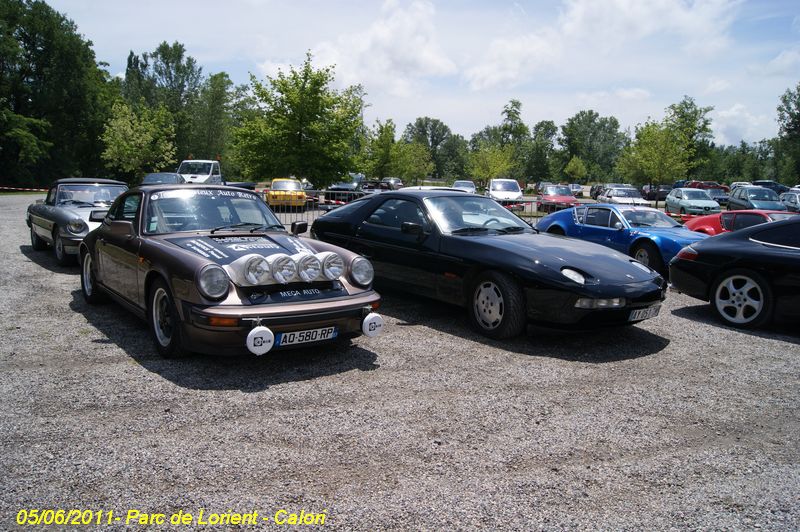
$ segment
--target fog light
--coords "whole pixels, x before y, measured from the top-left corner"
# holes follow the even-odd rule
[[[626,303],[625,298],[596,299],[592,298],[579,298],[575,304],[575,308],[589,309],[612,308],[624,307]]]

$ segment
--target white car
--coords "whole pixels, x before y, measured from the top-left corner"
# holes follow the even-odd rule
[[[606,189],[602,194],[597,197],[598,202],[613,204],[621,204],[639,206],[650,206],[650,202],[642,198],[640,192],[634,188],[621,187],[619,188],[614,188]]]
[[[218,161],[208,160],[183,160],[180,164],[176,172],[181,175],[186,183],[211,184],[224,184],[220,169],[220,165]]]
[[[702,215],[720,213],[720,205],[710,197],[705,190],[692,188],[678,188],[672,190],[666,199],[666,204],[665,211],[668,213]]]
[[[472,181],[466,180],[458,180],[453,183],[452,188],[462,190],[472,194],[476,193],[476,189],[475,185]]]
[[[729,186],[731,192],[735,187],[745,186],[752,186],[752,182],[734,182]]]
[[[523,193],[517,181],[512,179],[492,179],[489,182],[485,195],[496,201],[501,202],[515,201],[523,199]]]

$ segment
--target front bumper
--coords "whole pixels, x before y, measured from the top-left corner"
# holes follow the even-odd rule
[[[217,306],[204,307],[183,302],[182,340],[187,350],[214,355],[239,355],[248,353],[246,342],[249,332],[258,325],[268,327],[274,334],[336,326],[338,338],[354,337],[362,334],[361,324],[365,317],[380,305],[380,295],[373,291],[344,299],[289,304]],[[212,318],[231,318],[236,320],[236,326],[218,326],[212,324]],[[307,347],[331,341],[329,340],[299,344],[296,347]],[[294,346],[277,346],[276,350],[283,350]]]
[[[685,207],[687,214],[697,214],[702,215],[715,214],[720,213],[720,208],[708,207]]]

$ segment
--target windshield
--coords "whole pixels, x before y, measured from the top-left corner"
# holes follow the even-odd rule
[[[689,190],[684,190],[684,198],[691,200],[711,200],[711,199],[707,192],[703,190],[695,189]]]
[[[531,228],[519,218],[493,200],[472,195],[463,196],[448,196],[429,198],[424,200],[435,222],[443,233],[461,232],[466,234],[473,230],[477,233],[493,231],[502,233],[509,232],[523,232]]]
[[[302,186],[299,181],[289,180],[277,180],[272,182],[270,190],[274,190],[297,191],[302,190]]]
[[[467,188],[474,189],[475,187],[474,183],[470,181],[455,181],[453,185],[453,188]]]
[[[784,213],[772,213],[768,214],[768,217],[773,221],[780,221],[785,220],[798,215],[798,213],[795,213],[788,212]]]
[[[177,174],[167,173],[155,173],[146,175],[143,179],[142,184],[169,184],[184,183],[183,179]]]
[[[210,175],[211,171],[211,163],[207,162],[182,162],[178,170],[178,173],[183,174]]]
[[[625,218],[632,227],[676,227],[681,225],[659,210],[620,210]]]
[[[160,234],[185,231],[206,231],[222,227],[236,225],[247,228],[255,228],[275,226],[282,226],[277,218],[257,195],[243,191],[212,189],[174,189],[150,193],[146,216],[146,232],[150,234]]]
[[[491,183],[491,190],[496,191],[511,191],[516,192],[520,191],[519,185],[516,181],[510,180],[493,180]]]
[[[59,185],[56,200],[56,205],[83,205],[87,206],[111,204],[120,194],[127,190],[127,186],[121,185],[75,184],[77,185]]]
[[[571,189],[567,186],[547,186],[544,190],[544,195],[559,196],[568,196],[572,195]]]
[[[727,194],[724,189],[718,188],[712,188],[707,190],[708,194],[712,197],[722,197],[727,196]]]
[[[613,189],[609,191],[608,196],[611,197],[637,198],[640,198],[641,196],[637,190],[633,189]]]
[[[770,189],[751,189],[748,193],[748,198],[752,200],[761,201],[778,201],[778,197],[776,193]]]

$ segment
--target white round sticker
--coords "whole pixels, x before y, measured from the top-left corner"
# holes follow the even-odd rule
[[[362,330],[363,334],[369,337],[375,337],[381,333],[384,325],[384,320],[378,313],[369,313],[364,319],[362,323]]]
[[[257,326],[250,331],[246,340],[246,345],[249,351],[257,355],[262,355],[270,351],[274,343],[274,334],[269,328],[262,326]]]

